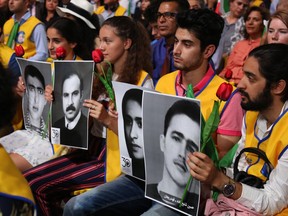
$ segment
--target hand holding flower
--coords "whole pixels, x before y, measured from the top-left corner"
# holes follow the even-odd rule
[[[104,57],[102,51],[99,49],[95,49],[94,51],[93,49],[92,55],[93,59],[96,64],[96,68],[101,68],[100,73],[102,74],[96,73],[95,73],[96,75],[100,80],[104,86],[107,92],[109,97],[114,104],[115,104],[115,95],[113,90],[112,81],[112,66],[110,62],[106,61],[106,62],[108,65],[109,66],[106,72],[104,70],[101,64],[100,64],[104,59]]]
[[[115,126],[119,124],[117,124],[118,120],[118,116],[117,118],[110,115],[104,105],[97,101],[91,99],[91,100],[88,99],[84,101],[83,106],[90,108],[90,116],[96,119],[104,125],[110,129],[115,133],[117,134],[118,132],[118,125],[115,129]]]
[[[189,158],[187,162],[190,168],[191,176],[189,179],[185,189],[179,206],[182,207],[182,204],[186,196],[188,188],[192,180],[192,177],[209,184],[211,184],[211,180],[217,177],[220,168],[229,166],[232,162],[233,158],[231,155],[235,155],[236,148],[233,147],[220,161],[218,154],[215,144],[211,135],[215,132],[219,124],[220,120],[219,108],[220,106],[220,101],[227,101],[230,97],[232,93],[233,89],[233,85],[223,82],[219,87],[215,95],[221,100],[219,101],[215,101],[210,115],[206,121],[201,114],[201,151],[196,153],[189,154]],[[194,96],[192,85],[190,84],[187,89],[187,96],[193,98]],[[216,200],[219,193],[214,191],[213,196]]]

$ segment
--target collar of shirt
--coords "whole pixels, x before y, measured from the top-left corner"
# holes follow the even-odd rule
[[[267,120],[261,115],[260,114],[257,120],[257,122],[256,133],[259,138],[262,139],[266,136],[268,135],[268,134],[271,130],[274,125],[274,122],[268,129],[267,126]],[[284,104],[280,113],[279,116],[286,110],[288,109],[288,102],[287,100]]]
[[[195,86],[193,88],[194,95],[198,93],[202,88],[204,88],[207,83],[215,74],[215,73],[211,65],[209,63],[209,67],[208,70],[205,75],[199,83]],[[176,77],[176,94],[179,96],[186,96],[187,86],[185,87],[183,84],[183,80],[182,82],[183,77],[182,75],[182,71],[179,70],[179,71]]]
[[[30,10],[26,10],[28,11],[21,17],[20,24],[21,25],[25,22],[31,17],[31,13]],[[15,13],[14,15],[13,13],[12,18],[17,21],[15,18]]]
[[[74,129],[74,128],[77,124],[81,116],[81,110],[76,117],[72,122],[69,122],[65,116],[65,127],[70,130]]]

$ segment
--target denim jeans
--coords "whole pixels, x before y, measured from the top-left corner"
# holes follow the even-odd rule
[[[152,207],[148,210],[142,214],[140,215],[143,216],[180,216],[185,215],[181,213],[156,202],[153,202]]]
[[[145,198],[144,193],[144,182],[125,175],[123,175],[113,181],[106,183],[96,187],[91,190],[70,199],[66,204],[64,210],[64,216],[69,216],[76,215],[74,216],[89,215],[126,215],[140,215],[144,212],[148,210],[152,205],[150,200]]]

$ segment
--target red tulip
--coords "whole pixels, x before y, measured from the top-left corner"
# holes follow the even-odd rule
[[[56,58],[59,60],[64,60],[66,56],[66,52],[65,48],[64,48],[60,46],[61,47],[56,48]]]
[[[93,59],[95,63],[99,63],[103,61],[104,59],[104,57],[102,51],[100,49],[96,49],[92,51],[92,59]]]
[[[17,45],[17,47],[16,45],[14,49],[15,51],[15,55],[18,57],[22,57],[25,53],[24,49],[21,45]]]
[[[228,69],[225,74],[225,79],[230,80],[231,79],[233,74],[231,70],[229,69]]]
[[[217,97],[221,100],[223,101],[227,101],[229,98],[233,90],[233,86],[230,84],[225,82],[221,84],[218,89],[216,93]]]

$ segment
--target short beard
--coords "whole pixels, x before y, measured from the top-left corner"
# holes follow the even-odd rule
[[[253,101],[252,101],[247,93],[240,89],[239,88],[239,92],[247,98],[248,102],[245,103],[241,102],[241,106],[244,110],[257,111],[262,111],[266,109],[271,106],[272,102],[273,102],[273,98],[270,92],[270,86],[267,86],[267,84],[261,93],[257,95],[256,99]]]

